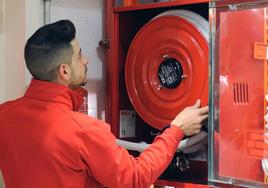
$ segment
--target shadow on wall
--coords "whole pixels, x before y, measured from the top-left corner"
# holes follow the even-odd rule
[[[5,188],[5,185],[4,180],[0,169],[0,188]]]

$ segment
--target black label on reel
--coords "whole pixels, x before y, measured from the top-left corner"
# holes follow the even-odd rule
[[[181,64],[175,59],[173,58],[167,58],[169,59],[165,59],[160,65],[158,71],[158,77],[161,84],[163,86],[170,89],[173,89],[180,85],[181,82],[183,78],[183,72]]]

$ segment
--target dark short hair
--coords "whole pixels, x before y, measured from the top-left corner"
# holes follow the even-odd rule
[[[70,64],[72,56],[73,51],[71,41],[75,38],[76,32],[74,24],[68,20],[61,20],[47,25],[46,25],[38,29],[28,40],[25,47],[24,55],[27,67],[33,77],[40,80],[52,81],[56,79],[56,72],[60,64]]]

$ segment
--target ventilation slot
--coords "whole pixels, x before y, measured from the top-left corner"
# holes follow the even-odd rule
[[[233,83],[233,88],[234,100],[234,104],[239,105],[248,105],[249,100],[248,91],[248,84],[246,83]]]

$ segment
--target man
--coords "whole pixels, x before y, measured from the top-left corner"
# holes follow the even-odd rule
[[[116,145],[116,140],[110,131],[110,126],[103,122],[76,111],[82,103],[82,98],[76,90],[87,83],[86,68],[88,61],[82,53],[78,42],[75,37],[75,28],[72,22],[63,20],[42,27],[33,34],[28,40],[25,47],[25,57],[26,65],[33,77],[30,85],[24,96],[16,100],[5,103],[0,106],[0,165],[7,188],[80,188],[91,187],[132,188],[130,187],[146,188],[155,181],[168,165],[183,135],[193,135],[199,132],[203,122],[207,117],[208,107],[200,108],[200,100],[193,106],[185,109],[171,122],[171,126],[155,139],[154,143],[136,158],[130,156],[125,149]]]

